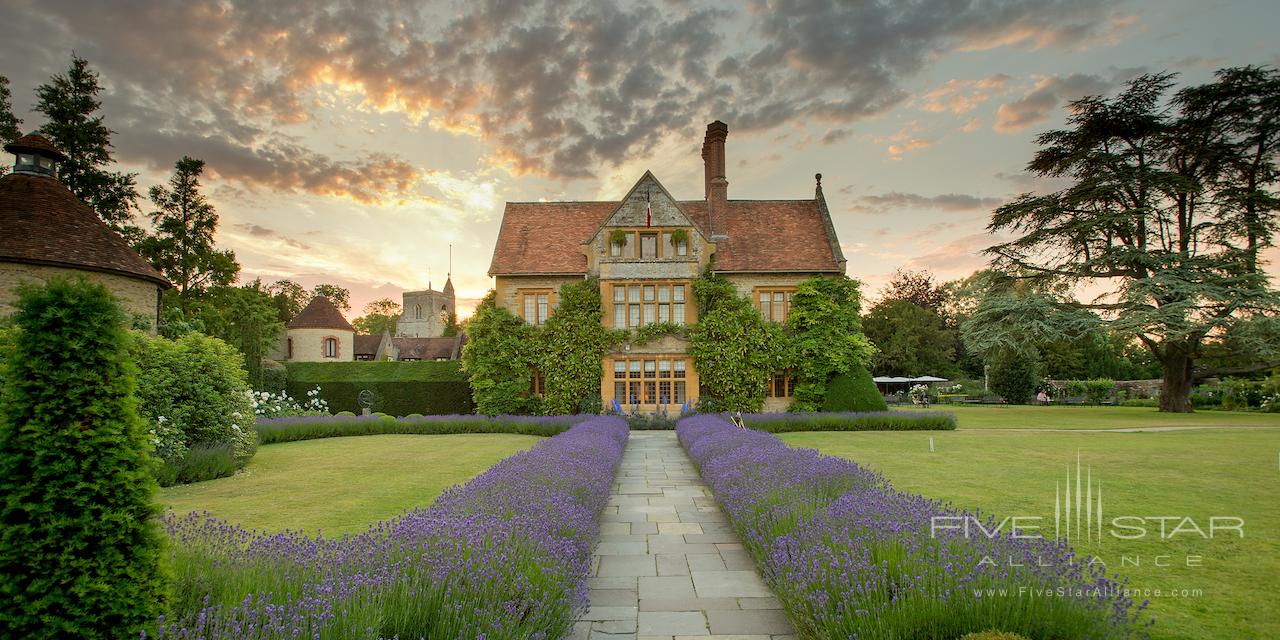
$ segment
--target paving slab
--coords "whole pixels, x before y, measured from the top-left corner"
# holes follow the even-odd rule
[[[632,433],[602,518],[601,537],[593,553],[593,575],[588,581],[591,607],[573,629],[572,640],[795,640],[795,631],[789,624],[777,599],[769,592],[709,490],[670,431]]]

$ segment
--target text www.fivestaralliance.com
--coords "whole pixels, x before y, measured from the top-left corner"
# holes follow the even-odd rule
[[[1133,599],[1174,598],[1195,598],[1204,596],[1202,588],[1128,588],[1107,590],[1063,587],[1052,589],[1022,587],[1015,589],[998,588],[974,589],[974,596],[980,598],[1027,597],[1092,597],[1121,595]]]

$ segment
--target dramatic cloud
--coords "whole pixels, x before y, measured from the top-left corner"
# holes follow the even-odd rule
[[[921,99],[921,108],[926,111],[935,112],[950,112],[958,115],[966,113],[1004,91],[1011,77],[1004,74],[997,74],[981,80],[964,80],[954,79],[927,93]]]
[[[396,112],[433,129],[475,136],[493,147],[492,161],[517,173],[530,172],[564,178],[587,177],[646,151],[657,137],[698,137],[702,123],[721,117],[737,131],[766,129],[790,122],[828,121],[837,127],[883,111],[904,100],[903,81],[946,52],[1008,45],[1077,47],[1109,29],[1112,19],[1103,0],[1009,0],[966,4],[944,11],[926,3],[814,3],[797,0],[754,1],[742,16],[712,3],[468,2],[439,6],[401,0],[338,0],[324,4],[210,0],[176,3],[7,0],[13,20],[0,21],[0,55],[45,69],[63,69],[69,48],[89,58],[114,88],[107,110],[123,118],[144,109],[162,116],[149,129],[191,131],[190,123],[199,123],[202,138],[234,140],[255,156],[278,161],[279,141],[246,139],[262,129],[315,124],[318,112],[336,100],[349,100],[368,112]],[[321,154],[289,154],[301,167],[280,169],[279,186],[367,198],[375,191],[406,189],[401,170],[381,162],[333,161]],[[317,184],[312,169],[346,174],[332,183]],[[154,164],[173,160],[151,153]],[[257,174],[228,172],[248,180]]]
[[[883,194],[862,196],[857,198],[850,208],[852,211],[869,212],[891,212],[902,209],[921,210],[962,211],[989,210],[1002,205],[1005,201],[999,198],[980,197],[966,194],[943,194],[935,196],[928,196],[912,193],[891,192]]]
[[[1008,133],[1020,131],[1028,127],[1048,120],[1059,105],[1089,95],[1102,95],[1144,72],[1144,68],[1114,69],[1109,77],[1087,74],[1074,74],[1067,76],[1054,76],[1042,78],[1018,100],[1000,105],[994,127],[997,132]]]

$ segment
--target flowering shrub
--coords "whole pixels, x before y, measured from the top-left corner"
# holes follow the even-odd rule
[[[821,455],[813,450],[792,449],[773,436],[753,430],[739,430],[716,416],[697,416],[681,420],[676,432],[765,577],[787,610],[802,638],[913,638],[947,640],[993,628],[1037,638],[1129,638],[1137,635],[1139,608],[1119,591],[1124,587],[1107,578],[1099,565],[1082,563],[1069,546],[1056,541],[976,534],[966,538],[958,527],[934,529],[935,517],[962,518],[978,517],[926,498],[896,491],[883,477],[846,460]],[[981,520],[988,531],[997,529],[993,518]]]
[[[139,369],[137,395],[139,411],[145,420],[156,428],[156,437],[161,440],[156,451],[170,469],[183,463],[183,458],[165,456],[163,451],[187,453],[197,447],[209,450],[227,448],[234,468],[243,467],[254,455],[259,442],[252,426],[253,412],[241,354],[221,340],[193,332],[173,340],[160,337],[135,336],[134,353]],[[167,441],[176,436],[167,430],[172,429],[181,434],[181,448]],[[162,484],[168,482],[167,476],[161,475]]]
[[[161,414],[151,426],[148,433],[154,447],[153,452],[164,461],[174,461],[182,459],[188,451],[184,436],[180,429],[171,421]]]
[[[247,530],[203,515],[165,518],[175,582],[169,614],[159,619],[146,638],[391,638],[552,640],[565,637],[586,605],[591,546],[599,531],[597,517],[607,502],[614,471],[621,458],[628,432],[621,418],[593,417],[527,451],[501,461],[465,485],[449,489],[431,505],[375,525],[362,534],[335,539],[311,538],[292,532],[269,534]]]
[[[320,397],[320,387],[318,386],[307,392],[307,398],[303,401],[296,400],[283,391],[276,393],[265,391],[246,391],[256,418],[276,418],[296,416],[308,416],[329,415],[328,403]]]

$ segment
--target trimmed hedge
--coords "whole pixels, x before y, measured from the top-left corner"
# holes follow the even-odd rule
[[[849,374],[838,374],[829,382],[822,410],[826,412],[849,412],[886,411],[888,406],[869,372],[864,367],[858,367]]]
[[[307,392],[317,387],[321,390],[321,396],[333,411],[361,412],[357,398],[362,390],[370,390],[374,397],[373,411],[395,415],[424,414],[437,415],[470,414],[474,411],[470,385],[459,361],[383,362],[291,362],[285,364],[288,372],[287,392],[294,398],[306,397]]]
[[[802,431],[905,431],[928,430],[955,430],[957,425],[956,417],[951,413],[937,412],[883,411],[879,412],[811,413],[746,414],[742,416],[744,423],[753,429],[774,433]]]
[[[395,434],[434,435],[474,433],[493,433],[544,436],[552,436],[565,431],[587,417],[574,415],[538,417],[512,416],[487,417],[474,415],[458,416],[416,416],[398,419],[384,414],[375,414],[367,416],[342,415],[328,416],[302,416],[259,420],[256,427],[261,444],[266,444],[335,437]]]

